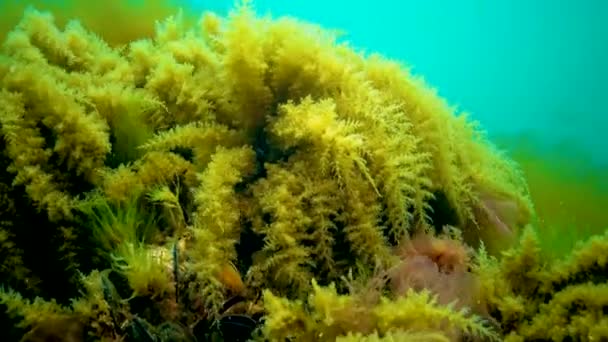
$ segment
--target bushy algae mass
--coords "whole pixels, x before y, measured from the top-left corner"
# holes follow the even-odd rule
[[[69,0],[11,0],[0,2],[0,40],[4,41],[7,35],[19,21],[25,9],[29,6],[33,6],[38,10],[53,12],[55,25],[65,25],[70,19],[77,18],[89,30],[102,35],[105,42],[113,46],[127,43],[132,40],[153,36],[154,22],[166,18],[176,12],[176,5],[185,3],[184,1],[174,0],[115,0],[93,1]],[[190,11],[184,11],[187,20],[194,20],[196,16],[189,16]],[[110,25],[107,18],[111,18]]]
[[[0,60],[1,204],[0,229],[2,332],[14,340],[192,341],[217,340],[371,341],[546,340],[597,340],[608,336],[605,236],[594,238],[561,261],[543,260],[533,226],[535,215],[525,181],[515,165],[492,146],[472,120],[450,107],[421,80],[399,64],[374,55],[367,56],[336,40],[334,35],[318,27],[287,18],[257,17],[248,4],[241,4],[226,18],[208,12],[192,27],[179,14],[158,24],[153,37],[113,48],[74,20],[59,28],[50,13],[29,9],[2,45]]]

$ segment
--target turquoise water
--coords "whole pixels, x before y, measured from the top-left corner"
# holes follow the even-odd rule
[[[413,68],[414,72],[421,75],[451,103],[472,114],[492,136],[513,138],[523,134],[533,137],[534,147],[542,150],[562,149],[564,145],[587,153],[594,163],[608,166],[608,142],[604,137],[608,124],[608,0],[557,0],[553,1],[529,0],[432,0],[422,1],[402,0],[349,1],[343,0],[291,0],[287,1],[257,0],[253,2],[259,14],[269,13],[274,16],[287,15],[314,22],[326,27],[344,30],[347,34],[343,37],[356,47],[402,61]],[[190,5],[225,13],[234,1],[193,1]]]

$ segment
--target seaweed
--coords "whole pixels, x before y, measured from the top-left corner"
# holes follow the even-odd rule
[[[0,254],[6,257],[0,295],[11,338],[28,340],[55,338],[55,327],[88,340],[180,341],[269,339],[324,340],[384,340],[408,338],[433,341],[527,337],[542,339],[604,335],[589,322],[603,323],[604,306],[590,301],[586,292],[604,295],[606,261],[599,256],[606,237],[597,238],[564,261],[547,270],[527,229],[520,243],[514,238],[536,218],[525,179],[514,163],[496,149],[466,115],[458,113],[406,67],[383,58],[359,53],[320,27],[288,18],[257,17],[251,3],[244,1],[225,17],[205,12],[196,26],[180,13],[157,24],[154,35],[116,48],[74,20],[59,28],[52,14],[30,8],[4,41],[0,57],[0,205]],[[559,322],[567,313],[570,332],[546,333],[539,322]]]

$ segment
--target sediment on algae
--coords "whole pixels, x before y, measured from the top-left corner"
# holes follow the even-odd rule
[[[257,17],[249,5],[241,5],[225,18],[206,12],[195,26],[188,26],[178,14],[157,25],[155,36],[114,48],[74,20],[62,28],[55,26],[52,14],[30,9],[3,43],[0,58],[0,130],[2,141],[0,252],[4,258],[0,299],[5,313],[3,330],[13,338],[34,341],[65,333],[75,340],[235,340],[234,331],[259,340],[364,340],[397,339],[428,340],[497,339],[525,328],[496,298],[486,274],[502,270],[500,262],[483,253],[484,267],[474,268],[480,240],[494,256],[505,243],[513,244],[519,231],[534,220],[534,212],[523,177],[513,163],[488,142],[474,122],[445,103],[429,86],[401,65],[378,56],[361,54],[323,29],[290,18]],[[429,286],[430,280],[444,279],[446,287]],[[483,288],[484,298],[472,295]],[[355,325],[351,318],[367,318]]]

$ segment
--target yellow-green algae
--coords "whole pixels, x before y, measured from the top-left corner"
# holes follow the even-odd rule
[[[175,13],[179,1],[171,0],[115,0],[93,1],[67,0],[11,0],[0,2],[0,15],[2,19],[0,23],[0,39],[5,40],[7,35],[19,21],[25,9],[32,6],[39,10],[52,12],[57,25],[62,27],[69,21],[76,18],[88,29],[102,36],[109,45],[117,46],[128,43],[132,40],[151,37],[154,35],[154,21],[162,20]],[[195,18],[188,17],[191,21]]]
[[[50,13],[29,9],[3,43],[0,58],[0,129],[2,142],[0,254],[4,257],[0,301],[7,310],[2,329],[8,338],[38,341],[59,336],[73,340],[219,340],[236,317],[260,321],[252,338],[263,340],[356,340],[447,341],[473,338],[483,340],[600,340],[608,336],[606,312],[606,235],[595,237],[562,260],[547,259],[540,253],[532,224],[536,220],[526,183],[516,165],[493,147],[465,114],[457,113],[405,67],[378,56],[364,56],[320,28],[288,18],[258,18],[246,3],[224,18],[208,13],[192,26],[180,14],[158,24],[152,38],[136,40],[120,46],[110,45],[74,20],[60,28]],[[448,279],[444,288],[418,282],[400,293],[388,286],[398,280],[407,283],[415,280]],[[524,230],[521,243],[515,239]]]
[[[534,133],[498,137],[499,144],[510,150],[513,157],[521,167],[529,186],[531,195],[538,217],[538,231],[542,236],[541,247],[545,254],[555,257],[569,253],[577,241],[585,240],[594,235],[605,232],[608,213],[604,208],[608,200],[608,167],[593,160],[591,155],[573,140],[566,140],[549,149],[542,150],[543,142]]]

